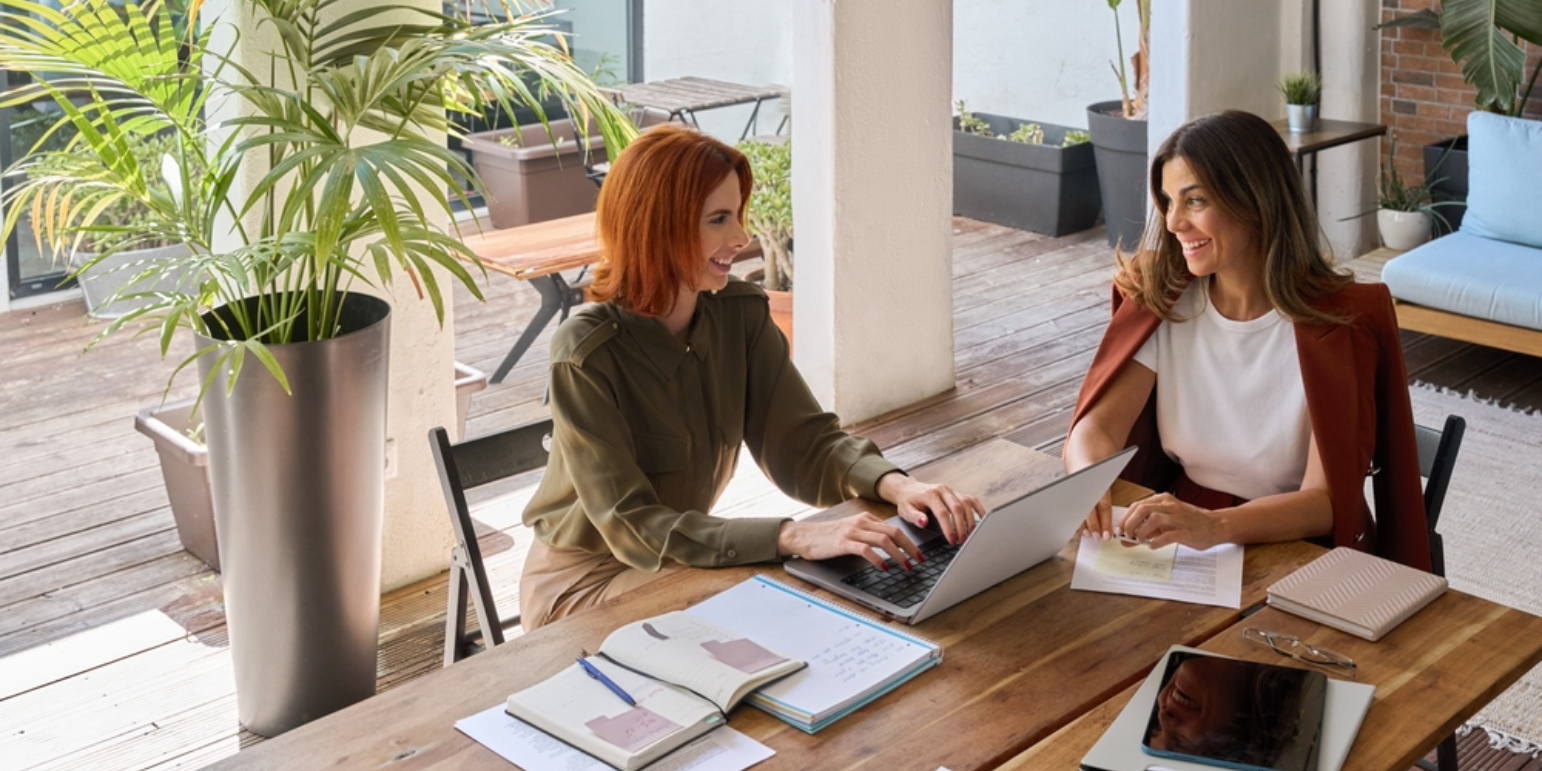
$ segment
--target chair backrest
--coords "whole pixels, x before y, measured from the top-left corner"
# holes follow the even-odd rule
[[[1449,415],[1441,431],[1421,426],[1415,426],[1420,473],[1425,479],[1424,500],[1432,555],[1432,571],[1436,575],[1445,576],[1443,542],[1436,528],[1452,473],[1465,431],[1465,420],[1459,416]]]
[[[451,569],[446,629],[446,666],[479,648],[479,637],[489,646],[504,643],[503,629],[519,621],[518,616],[501,618],[496,609],[466,498],[467,490],[545,466],[548,459],[547,441],[552,431],[552,420],[546,419],[454,444],[443,427],[431,429],[429,439],[457,542],[451,551]],[[477,610],[480,633],[466,631],[465,619],[468,592]]]

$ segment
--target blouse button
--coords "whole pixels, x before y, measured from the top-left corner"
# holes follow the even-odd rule
[[[726,556],[731,559],[736,558],[737,554],[736,550],[731,549],[726,552]]]
[[[614,329],[618,329],[619,327],[618,323],[613,322],[612,324],[612,328]]]

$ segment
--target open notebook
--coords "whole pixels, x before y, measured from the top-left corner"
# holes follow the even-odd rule
[[[546,680],[509,697],[506,712],[624,771],[640,768],[724,722],[724,715],[752,690],[804,667],[804,663],[767,649],[741,636],[680,611],[629,624],[615,631],[601,644],[600,655],[585,660],[637,702],[634,707],[577,663]]]

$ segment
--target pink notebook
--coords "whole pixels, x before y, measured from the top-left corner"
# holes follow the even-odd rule
[[[1346,547],[1338,547],[1269,587],[1267,604],[1374,642],[1446,591],[1447,579]]]

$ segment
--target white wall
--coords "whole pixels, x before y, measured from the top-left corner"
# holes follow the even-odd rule
[[[1118,61],[1114,12],[1101,0],[954,0],[953,98],[965,100],[971,110],[1082,128],[1088,126],[1084,108],[1091,103],[1119,98],[1119,84],[1110,64]],[[1119,10],[1126,60],[1137,51],[1139,29],[1134,0],[1125,0]]]
[[[644,0],[644,78],[648,81],[693,76],[757,86],[772,84],[790,86],[793,81],[792,29],[794,3],[787,0]],[[703,112],[699,117],[703,129],[729,142],[738,140],[752,111],[747,105]],[[772,134],[780,118],[779,107],[773,103],[761,108],[758,133]]]

